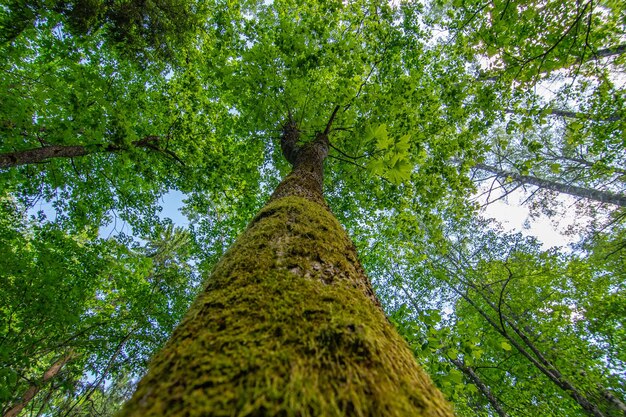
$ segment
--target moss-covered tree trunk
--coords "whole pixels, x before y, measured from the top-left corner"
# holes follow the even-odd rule
[[[306,145],[298,145],[299,133],[294,123],[287,123],[283,133],[281,150],[294,169],[278,187],[269,202],[258,214],[214,269],[203,291],[161,352],[156,355],[133,397],[119,414],[124,417],[173,416],[412,416],[452,416],[448,405],[416,362],[409,348],[386,318],[357,257],[354,246],[327,206],[322,195],[322,166],[328,152],[328,129]]]

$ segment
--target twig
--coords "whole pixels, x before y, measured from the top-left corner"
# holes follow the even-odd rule
[[[367,169],[363,166],[358,164],[353,161],[349,160],[333,155],[329,154],[328,156],[334,159],[351,164],[357,167],[363,169]]]
[[[338,148],[331,143],[329,143],[329,145],[330,147],[338,152],[345,157],[348,158],[355,160],[366,157],[368,155],[353,156],[349,155]]]

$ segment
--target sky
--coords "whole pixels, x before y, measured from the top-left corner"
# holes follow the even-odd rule
[[[558,225],[551,219],[544,215],[531,219],[528,207],[520,204],[528,194],[519,190],[510,194],[506,200],[502,199],[491,203],[481,210],[481,215],[486,218],[492,218],[499,223],[505,232],[521,232],[524,236],[535,236],[541,244],[544,250],[554,247],[563,247],[566,251],[569,244],[577,242],[579,235],[565,235],[560,233],[570,225],[574,224],[577,220],[573,212],[558,217]],[[185,227],[189,226],[189,220],[181,211],[183,204],[184,194],[175,190],[167,193],[161,198],[160,203],[163,209],[160,215],[162,219],[169,218],[176,226]],[[100,237],[107,238],[120,233],[131,234],[132,231],[127,223],[118,219],[107,226],[100,229]],[[55,216],[54,210],[49,203],[42,202],[33,207],[28,213],[34,215],[38,211],[42,210],[50,220],[54,220]]]
[[[569,245],[578,241],[580,237],[576,234],[570,235],[565,235],[561,233],[569,226],[575,224],[577,220],[572,210],[567,211],[558,217],[558,224],[552,219],[543,214],[535,218],[530,218],[530,211],[528,207],[519,203],[529,194],[518,190],[511,193],[506,200],[499,200],[491,203],[481,210],[482,216],[486,218],[492,218],[499,222],[506,232],[520,232],[526,236],[535,236],[541,244],[544,250],[554,247],[561,247],[567,250]]]
[[[542,215],[537,218],[530,219],[530,212],[528,208],[519,204],[528,194],[521,191],[517,191],[511,194],[507,201],[500,200],[488,205],[481,213],[485,218],[492,218],[499,222],[506,232],[520,232],[526,236],[535,236],[542,244],[544,250],[555,246],[564,248],[578,240],[578,235],[564,235],[560,232],[577,221],[572,212],[559,217],[558,227],[548,216]],[[163,209],[161,217],[169,217],[177,226],[188,226],[189,220],[179,211],[183,206],[184,195],[178,191],[171,191],[164,196],[161,201]]]

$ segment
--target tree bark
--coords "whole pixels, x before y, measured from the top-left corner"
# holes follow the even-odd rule
[[[509,177],[514,181],[520,183],[528,184],[566,194],[576,197],[584,198],[604,203],[614,204],[622,207],[626,207],[626,195],[607,191],[585,188],[527,175],[522,175],[516,172],[503,170],[486,164],[478,163],[474,167],[481,170],[490,172],[500,177],[505,178]]]
[[[570,111],[555,109],[551,109],[550,114],[566,118],[577,118],[588,119],[598,121],[609,122],[613,122],[621,120],[620,114],[613,114],[609,116],[602,118],[593,118],[586,114]]]
[[[110,152],[116,152],[126,150],[124,146],[113,144],[107,145],[96,145],[89,147],[82,145],[48,145],[37,148],[28,149],[12,152],[0,153],[0,168],[9,168],[23,165],[43,163],[56,158],[71,158],[84,156],[95,153]],[[155,136],[149,136],[131,143],[131,147],[141,147],[159,150],[155,145],[159,138]]]
[[[611,413],[610,416],[621,417],[626,417],[626,404],[623,402],[611,392],[603,387],[599,385],[598,387],[601,394],[603,398],[606,402]]]
[[[498,400],[493,394],[490,389],[481,379],[476,373],[473,368],[465,365],[461,360],[457,359],[450,359],[453,364],[470,379],[487,399],[491,405],[500,417],[509,417]]]
[[[12,406],[8,411],[4,413],[3,417],[15,417],[19,415],[21,411],[25,408],[41,389],[42,386],[59,374],[65,364],[72,359],[73,355],[72,353],[68,353],[60,358],[45,371],[40,381],[31,385],[24,393],[20,401]]]
[[[607,117],[601,118],[595,118],[590,116],[589,114],[571,111],[558,109],[551,109],[549,114],[560,117],[567,118],[589,120],[593,120],[597,122],[613,122],[621,120],[620,114],[613,114]],[[509,114],[517,114],[521,112],[512,109],[505,109],[505,112]]]
[[[324,201],[322,193],[322,166],[328,152],[328,129],[306,145],[299,144],[299,133],[295,122],[285,125],[281,144],[284,155],[294,168],[277,188],[270,200],[216,266],[201,293],[162,351],[154,357],[147,373],[119,417],[229,416],[452,416],[449,406],[416,362],[409,348],[386,318],[357,257],[355,247]]]

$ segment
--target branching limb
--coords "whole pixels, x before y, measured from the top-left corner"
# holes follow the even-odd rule
[[[340,107],[338,104],[334,109],[332,114],[329,120],[323,133],[324,136],[327,136],[329,133],[332,126],[332,124],[335,118]]]

